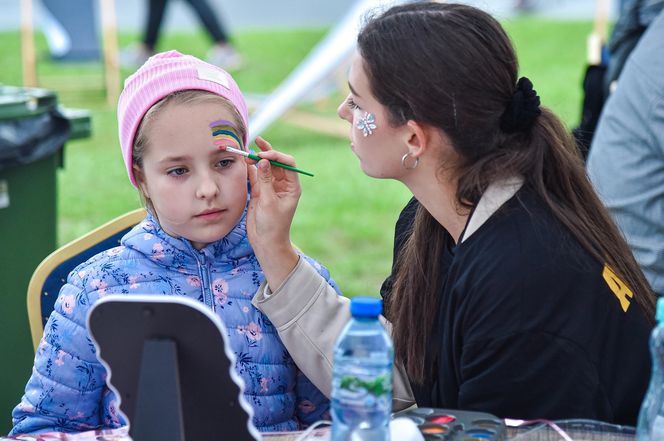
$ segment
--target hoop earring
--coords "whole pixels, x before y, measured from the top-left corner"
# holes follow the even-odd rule
[[[408,158],[412,158],[412,154],[408,151],[407,153],[403,155],[401,159],[401,163],[404,169],[409,170],[415,169],[418,165],[419,163],[419,158],[417,157],[414,158],[414,163],[411,164],[413,165],[408,166],[407,162]]]

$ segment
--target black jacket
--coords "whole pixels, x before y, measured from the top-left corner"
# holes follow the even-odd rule
[[[587,418],[634,426],[649,379],[651,362],[648,341],[651,328],[636,302],[620,293],[620,281],[612,277],[607,268],[586,252],[535,193],[524,188],[501,207],[469,238],[455,246],[451,237],[443,261],[444,277],[436,326],[432,330],[427,363],[431,373],[424,385],[412,384],[418,405],[490,412],[498,416],[527,419],[542,418],[552,419]],[[410,230],[418,202],[412,199],[402,212],[397,224],[395,239],[395,260]],[[383,296],[390,295],[391,275],[380,290]]]

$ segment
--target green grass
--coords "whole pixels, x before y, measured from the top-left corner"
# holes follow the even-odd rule
[[[315,172],[316,178],[302,177],[303,194],[294,223],[293,240],[303,250],[326,265],[347,295],[376,294],[391,265],[393,226],[400,210],[410,196],[408,190],[396,182],[370,179],[363,174],[346,140],[329,137],[278,122],[264,134],[276,147],[294,155],[302,168]],[[39,64],[39,75],[44,87],[55,89],[65,106],[91,109],[93,132],[90,138],[68,142],[66,146],[64,168],[59,172],[58,203],[58,243],[65,243],[113,217],[138,206],[139,199],[134,188],[129,184],[119,150],[115,109],[107,107],[101,90],[81,90],[79,85],[88,83],[101,85],[100,65],[72,65],[54,64],[41,54]],[[523,75],[531,78],[545,105],[558,112],[571,127],[577,121],[581,104],[581,84],[585,62],[585,38],[591,27],[589,22],[563,22],[524,18],[504,23],[517,48]],[[292,30],[288,31],[249,31],[236,34],[236,42],[247,61],[246,68],[234,75],[244,92],[267,93],[279,84],[324,34],[324,30]],[[20,41],[17,33],[0,33],[2,53],[0,83],[21,85]],[[173,48],[203,57],[209,44],[203,34],[170,34],[163,39],[159,49]],[[327,100],[316,107],[317,111],[333,115],[336,107],[334,100]],[[136,35],[120,35],[120,47],[134,40]],[[37,38],[38,52],[45,55],[46,47],[43,38]]]

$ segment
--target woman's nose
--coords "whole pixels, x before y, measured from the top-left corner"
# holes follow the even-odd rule
[[[348,98],[347,96],[340,104],[337,109],[337,113],[340,118],[345,120],[349,122],[351,122],[352,116],[351,112],[347,104]]]

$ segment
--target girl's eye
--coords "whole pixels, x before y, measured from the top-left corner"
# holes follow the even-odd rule
[[[234,160],[232,159],[223,159],[218,162],[218,165],[222,168],[228,168],[232,166],[234,162]]]
[[[187,171],[188,170],[182,167],[181,167],[173,169],[169,170],[168,170],[167,174],[173,176],[178,177],[184,175]]]
[[[353,110],[358,109],[359,107],[354,101],[351,96],[349,96],[346,101],[347,106]]]

